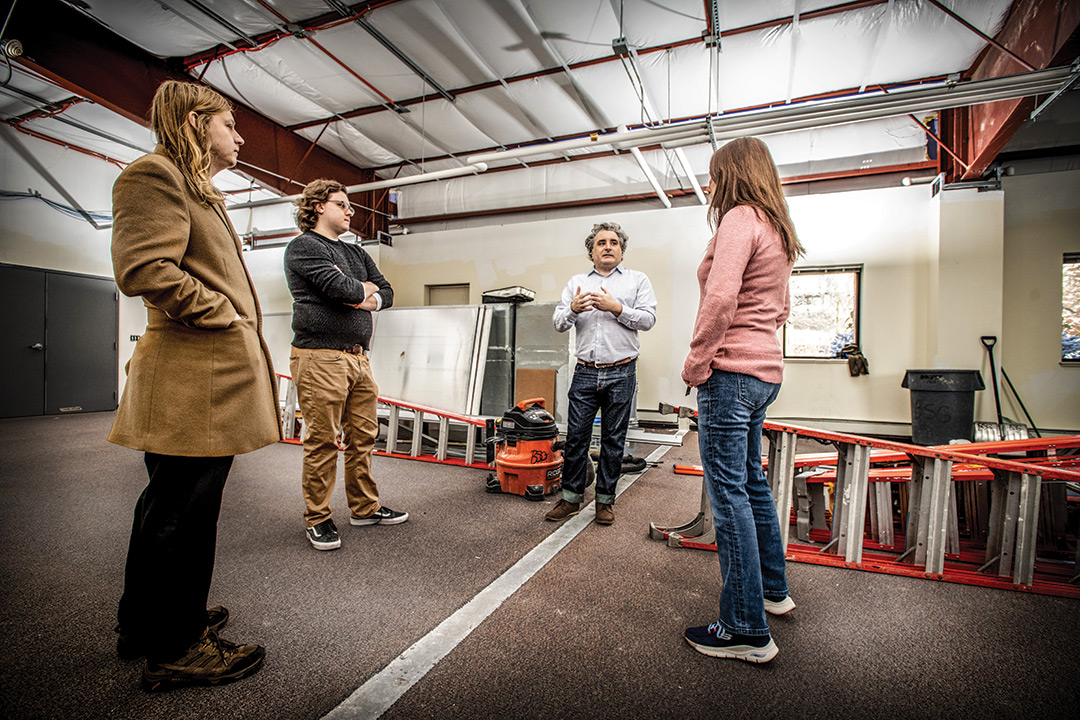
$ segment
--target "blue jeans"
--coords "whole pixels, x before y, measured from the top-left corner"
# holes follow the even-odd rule
[[[720,599],[720,623],[727,632],[745,635],[769,635],[762,598],[779,601],[788,596],[784,557],[777,514],[769,486],[761,466],[761,436],[767,408],[776,398],[781,385],[764,382],[749,375],[713,370],[711,377],[698,388],[699,445],[706,487],[713,511],[717,548],[723,583]]]
[[[590,443],[597,411],[601,411],[601,444],[599,468],[596,479],[596,503],[613,504],[624,452],[626,435],[636,383],[636,360],[624,364],[607,368],[590,367],[579,363],[576,367],[568,394],[569,401],[567,433],[564,455],[562,495],[567,502],[582,503],[586,486],[586,475]]]

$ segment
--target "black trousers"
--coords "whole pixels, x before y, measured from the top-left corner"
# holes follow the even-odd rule
[[[234,457],[183,457],[145,453],[145,459],[149,480],[136,505],[125,571],[124,591],[119,604],[118,619],[123,632],[142,644],[150,661],[168,661],[181,657],[206,629],[206,610],[215,557],[217,526],[223,490]]]

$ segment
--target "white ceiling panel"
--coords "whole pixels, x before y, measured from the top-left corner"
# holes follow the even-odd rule
[[[243,0],[200,0],[200,4],[210,10],[214,15],[203,12],[195,5],[184,0],[94,0],[89,3],[70,3],[149,52],[162,57],[185,56],[209,49],[225,41],[237,43],[238,37],[230,28],[218,22],[213,15],[224,20],[248,36],[256,35],[273,29],[272,15],[256,4],[251,5]]]
[[[539,26],[544,29],[544,36],[555,51],[569,64],[606,56],[612,54],[612,43],[616,38],[625,37],[629,45],[638,48],[658,46],[699,36],[704,25],[704,3],[699,0],[658,0],[654,2],[623,2],[619,0],[531,0],[523,3]]]
[[[561,136],[587,132],[597,128],[580,100],[580,94],[575,91],[572,84],[563,74],[532,79],[515,83],[509,85],[509,92],[516,102],[532,109],[535,116],[554,136]]]
[[[431,90],[415,73],[367,32],[354,22],[311,34],[314,39],[335,57],[373,86],[381,93],[396,100],[422,95]],[[334,100],[348,109],[381,103],[385,101],[355,78],[338,63],[328,57],[309,42],[297,41],[318,57],[327,70],[325,78],[332,82],[324,92],[331,94],[336,92],[342,94]],[[356,97],[342,84],[364,88],[366,97]]]
[[[392,148],[399,156],[419,161],[424,158],[445,155],[462,146],[455,143],[455,139],[463,140],[468,138],[476,142],[475,146],[487,147],[491,141],[480,134],[448,103],[443,101],[438,103],[428,103],[419,111],[403,115],[392,113],[377,113],[353,119],[348,122],[370,140],[386,148]]]
[[[349,162],[361,167],[367,167],[385,165],[401,161],[403,158],[372,139],[355,125],[355,121],[331,123],[323,132],[323,127],[312,127],[299,130],[298,134],[313,141],[318,137],[319,146]]]
[[[445,89],[469,86],[495,80],[498,76],[489,69],[480,48],[471,46],[469,37],[476,34],[469,19],[460,17],[459,7],[452,16],[445,13],[440,2],[402,1],[377,9],[365,16],[374,27]],[[404,97],[409,97],[421,94],[410,90]],[[486,40],[489,44],[494,41],[492,37]],[[464,29],[458,27],[459,23],[464,23]],[[505,36],[506,43],[512,41]]]
[[[882,35],[872,82],[883,83],[901,82],[910,79],[960,72],[967,69],[987,44],[980,37],[934,7],[925,4],[904,2],[897,5],[897,13],[887,32]],[[1004,22],[1011,4],[1008,0],[964,0],[948,4],[966,20],[992,37]]]
[[[310,101],[308,108],[311,114],[303,119],[312,120],[361,107],[376,105],[383,101],[375,92],[310,42],[290,36],[279,40],[261,51],[231,55],[212,64],[216,66],[225,63],[230,70],[235,67],[241,70],[257,65],[266,72],[268,81],[284,84]],[[333,37],[334,30],[315,35],[321,44],[325,37]]]
[[[30,73],[20,66],[13,66],[12,73],[7,83],[0,87],[0,114],[4,119],[15,118],[41,108],[42,103],[38,102],[37,98],[50,102],[58,102],[71,97],[71,93],[57,87],[53,84]]]
[[[797,13],[804,14],[837,5],[836,0],[757,0],[753,3],[742,0],[721,0],[719,9],[720,27],[725,30],[743,28],[774,20],[791,17]]]
[[[449,24],[462,35],[466,43],[480,53],[498,78],[506,78],[560,65],[543,35],[544,29],[538,30],[518,0],[473,0],[467,3],[456,0],[402,0],[403,10],[412,5],[424,6],[436,5],[452,19]],[[419,52],[405,45],[403,49],[415,58]]]
[[[493,147],[530,142],[537,138],[551,137],[549,129],[536,117],[532,108],[519,105],[504,88],[498,86],[489,90],[461,95],[454,101],[453,106],[465,120],[471,123],[491,139],[488,146]],[[482,145],[471,146],[478,148]]]
[[[334,113],[334,105],[343,110],[333,99],[317,91],[306,78],[283,61],[271,55],[250,56],[246,54],[238,54],[211,63],[204,75],[203,79],[226,94],[250,107],[259,109],[264,115],[281,124],[287,126],[318,118],[324,118]],[[350,78],[341,82],[356,82]]]

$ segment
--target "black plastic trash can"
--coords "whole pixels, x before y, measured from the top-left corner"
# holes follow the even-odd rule
[[[957,439],[974,440],[974,392],[984,390],[985,386],[978,370],[935,369],[914,370],[908,369],[901,386],[910,390],[912,442],[918,445],[942,445]]]

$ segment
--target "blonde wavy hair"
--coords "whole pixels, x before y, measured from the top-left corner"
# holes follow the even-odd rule
[[[735,207],[744,205],[756,208],[781,237],[784,250],[789,261],[794,262],[805,253],[793,226],[777,169],[767,146],[758,138],[745,137],[732,140],[714,152],[710,160],[709,172],[715,188],[711,198],[708,217],[710,225],[715,231],[726,213]]]
[[[210,171],[212,158],[207,126],[212,116],[223,112],[232,111],[232,105],[221,95],[208,87],[193,83],[168,80],[160,85],[152,101],[150,123],[158,142],[183,175],[190,190],[201,203],[208,204],[225,201],[223,195],[212,183]],[[187,116],[193,111],[197,114],[197,127],[193,127]]]

